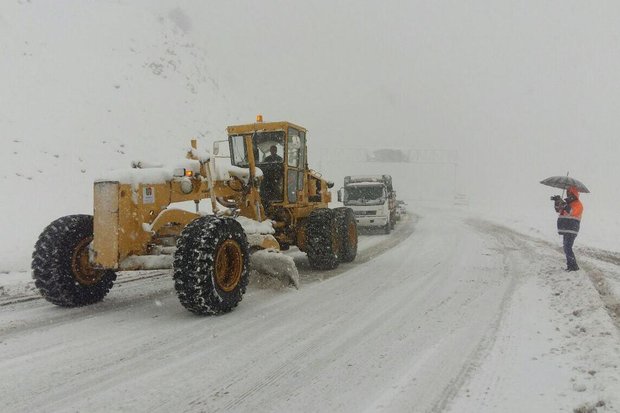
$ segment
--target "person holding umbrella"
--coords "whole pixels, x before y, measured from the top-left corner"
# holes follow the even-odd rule
[[[580,228],[580,223],[583,211],[583,205],[579,199],[579,192],[575,186],[570,186],[567,190],[567,197],[563,200],[557,194],[554,198],[554,205],[555,209],[559,214],[557,221],[557,225],[558,233],[563,235],[563,248],[566,256],[567,266],[566,271],[575,271],[579,270],[573,250],[574,243]]]
[[[567,264],[566,271],[578,271],[579,269],[573,250],[574,242],[580,229],[580,223],[584,208],[579,198],[579,192],[589,193],[590,191],[579,181],[566,175],[565,177],[559,176],[548,178],[542,181],[542,184],[558,188],[567,189],[567,196],[564,200],[558,195],[550,197],[554,202],[554,209],[559,214],[557,220],[557,229],[559,234],[563,236],[563,247]]]

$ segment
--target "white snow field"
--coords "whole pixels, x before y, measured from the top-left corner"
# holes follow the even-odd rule
[[[368,0],[289,2],[280,0],[203,2],[187,0],[1,0],[0,5],[0,373],[0,412],[303,412],[596,413],[620,411],[620,343],[619,152],[620,2],[471,0],[467,2],[408,0],[378,1]],[[169,270],[122,273],[106,299],[93,306],[70,309],[57,307],[40,298],[28,271],[36,238],[51,221],[64,215],[93,213],[93,181],[139,161],[144,165],[168,164],[183,160],[191,138],[197,138],[201,152],[226,136],[226,125],[251,123],[260,112],[266,121],[287,120],[308,127],[308,164],[336,183],[333,196],[347,174],[392,173],[399,198],[409,201],[410,211],[391,235],[361,234],[358,259],[331,272],[311,271],[303,254],[293,248],[278,263],[284,269],[294,259],[299,273],[299,289],[284,280],[253,273],[245,298],[230,314],[199,318],[180,306]],[[540,179],[569,172],[593,191],[582,198],[586,210],[575,248],[581,271],[567,274],[549,196],[562,192],[539,184]],[[369,162],[369,154],[389,147],[411,155],[412,162]]]
[[[328,273],[309,270],[302,253],[290,251],[300,270],[301,284],[299,290],[255,273],[241,305],[225,316],[197,317],[178,303],[169,271],[122,273],[108,296],[100,304],[74,309],[58,308],[28,292],[2,295],[0,318],[0,398],[5,412],[53,411],[304,412],[330,411],[337,412],[485,412],[618,411],[620,407],[620,334],[613,313],[620,301],[607,290],[607,307],[593,281],[604,272],[606,281],[618,284],[620,273],[589,252],[578,273],[562,272],[563,255],[551,244],[454,210],[421,209],[401,220],[391,235],[363,234],[357,260]]]

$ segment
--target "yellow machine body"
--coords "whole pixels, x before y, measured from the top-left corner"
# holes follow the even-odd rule
[[[132,257],[156,256],[167,248],[173,248],[177,239],[187,224],[200,216],[200,212],[190,212],[172,207],[171,204],[188,201],[210,200],[213,211],[231,213],[258,221],[271,220],[275,231],[274,237],[265,237],[257,248],[284,248],[295,244],[303,251],[305,247],[305,220],[315,208],[326,208],[331,199],[330,184],[317,173],[307,168],[306,129],[288,122],[258,123],[227,127],[231,152],[245,157],[241,169],[247,171],[248,177],[238,177],[232,173],[226,179],[218,178],[213,157],[198,155],[195,140],[187,156],[189,166],[172,173],[161,168],[134,169],[127,173],[97,181],[94,185],[94,238],[91,250],[91,261],[95,267],[105,269],[133,269],[167,267],[154,259],[151,263],[130,261]],[[283,187],[281,198],[266,205],[261,186],[266,178],[260,171],[257,143],[261,136],[277,136],[283,143],[282,179]]]

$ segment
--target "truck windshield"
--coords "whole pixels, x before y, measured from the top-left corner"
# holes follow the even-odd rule
[[[374,185],[372,186],[352,186],[344,188],[344,201],[345,205],[379,205],[385,203],[385,194],[383,186]]]

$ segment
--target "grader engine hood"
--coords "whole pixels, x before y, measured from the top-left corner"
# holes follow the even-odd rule
[[[200,178],[188,178],[183,176],[183,171],[191,171],[192,175],[200,170],[198,164],[188,160],[179,177],[178,168],[160,168],[136,169],[114,172],[109,178],[96,181],[94,185],[94,233],[91,259],[96,267],[108,269],[120,269],[122,260],[131,255],[145,255],[151,246],[154,236],[177,236],[181,227],[196,218],[198,214],[167,207],[172,203],[204,198],[208,192],[208,185]]]
[[[176,211],[165,211],[169,200],[169,185],[165,184],[152,185],[148,184],[131,185],[113,181],[99,181],[94,184],[94,220],[93,261],[97,267],[109,269],[119,269],[122,260],[131,255],[143,255],[147,252],[148,244],[152,237],[152,223],[165,212],[169,215]],[[190,215],[187,220],[193,219],[197,215],[186,213]]]
[[[94,186],[94,238],[93,242],[94,260],[97,265],[103,268],[111,268],[115,269],[118,267],[119,251],[118,232],[119,234],[119,206],[120,184],[117,182],[96,182]]]

